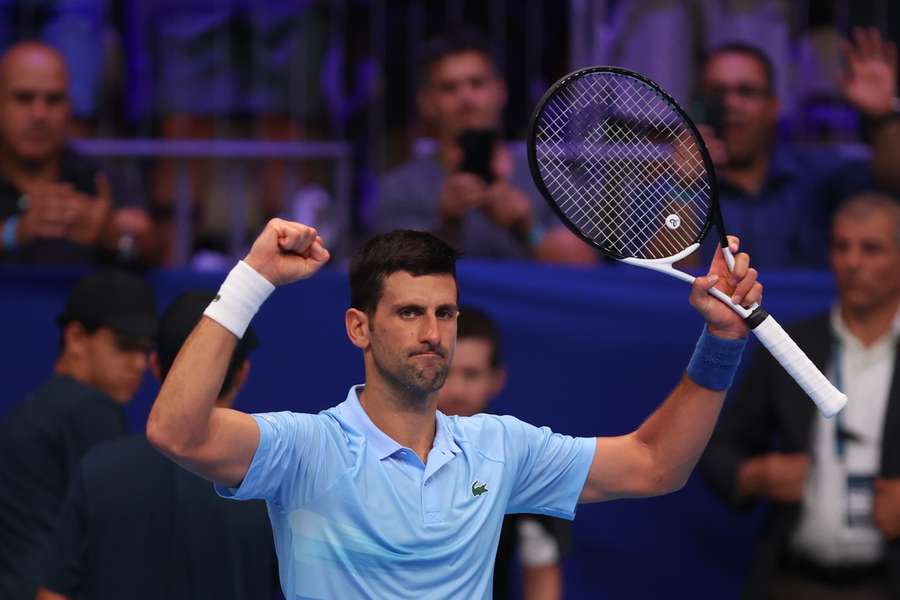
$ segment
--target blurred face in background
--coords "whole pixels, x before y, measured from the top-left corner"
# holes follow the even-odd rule
[[[896,206],[890,209],[876,207],[863,211],[839,210],[833,221],[830,254],[831,267],[834,274],[842,307],[857,312],[867,311],[900,300],[900,219],[900,210]]]
[[[419,108],[424,119],[435,127],[440,138],[456,140],[465,129],[500,129],[501,115],[507,99],[506,86],[497,73],[489,57],[479,51],[473,50],[448,55],[433,64],[428,72],[428,79],[419,95]]]
[[[25,43],[12,47],[0,61],[0,141],[5,151],[22,161],[39,163],[53,158],[65,142],[70,111],[67,89],[68,78],[63,60],[56,51],[36,43]]]
[[[120,404],[127,404],[138,390],[148,364],[149,349],[152,342],[148,339],[135,339],[120,335],[108,327],[101,327],[90,333],[79,323],[75,322],[67,324],[64,333],[64,346],[60,359],[61,371],[80,382],[103,392]]]
[[[725,51],[714,55],[705,65],[702,76],[702,91],[704,103],[708,106],[712,103],[719,102],[723,110],[721,136],[725,144],[729,165],[738,167],[767,155],[774,140],[779,108],[779,103],[767,79],[765,68],[756,57],[742,52]]]
[[[502,390],[506,376],[504,367],[491,365],[491,358],[493,351],[492,343],[487,339],[472,337],[458,339],[449,374],[444,385],[438,393],[438,409],[449,415],[470,416],[484,411],[492,400]]]

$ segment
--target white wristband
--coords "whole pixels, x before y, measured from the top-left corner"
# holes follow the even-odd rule
[[[262,304],[275,289],[274,285],[243,261],[239,261],[230,272],[221,286],[215,298],[205,310],[204,315],[214,320],[239,338],[243,336],[250,322]]]

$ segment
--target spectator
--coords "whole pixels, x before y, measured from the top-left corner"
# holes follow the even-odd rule
[[[739,237],[759,268],[824,267],[827,254],[828,217],[839,199],[877,184],[900,189],[900,121],[893,105],[896,85],[896,47],[883,41],[875,30],[858,30],[847,50],[847,72],[843,88],[844,97],[869,120],[873,155],[871,161],[843,156],[833,149],[800,147],[775,141],[780,102],[774,93],[775,72],[764,52],[752,46],[737,44],[722,45],[708,56],[702,72],[702,96],[708,123],[700,127],[718,169],[721,207],[727,229]],[[714,251],[714,239],[703,246],[706,260]]]
[[[514,559],[519,558],[523,568],[523,591],[525,600],[557,600],[563,597],[561,557],[569,542],[571,527],[566,521],[542,515],[512,514],[505,517],[501,531],[494,571],[493,597],[499,600],[514,597],[511,577]],[[457,343],[450,370],[445,384],[438,393],[438,409],[448,415],[471,416],[486,411],[491,401],[501,392],[507,378],[502,355],[502,339],[498,328],[489,315],[476,308],[462,307],[458,316]]]
[[[854,196],[838,208],[833,220],[830,257],[839,297],[831,312],[797,324],[788,331],[813,360],[850,399],[844,411],[830,420],[816,413],[812,402],[766,351],[757,352],[747,376],[737,389],[701,463],[701,471],[718,495],[735,508],[749,508],[759,501],[771,503],[760,537],[744,597],[794,600],[843,598],[900,598],[900,392],[897,345],[900,334],[900,206],[895,199],[871,192]]]
[[[109,15],[109,0],[57,0],[50,2],[43,0],[0,0],[0,51],[5,50],[16,43],[28,40],[40,40],[60,51],[71,70],[79,75],[70,84],[69,94],[73,117],[71,125],[76,135],[86,135],[93,131],[98,111],[98,103],[103,77],[107,19]]]
[[[155,451],[142,434],[96,446],[81,462],[62,508],[45,561],[38,600],[62,600],[70,598],[152,600],[163,598],[170,600],[202,598],[231,599],[273,599],[278,589],[274,544],[264,502],[232,503],[218,497],[208,482],[185,471]],[[179,297],[162,316],[150,368],[163,381],[181,347],[215,294],[191,291]],[[216,406],[230,409],[250,370],[249,353],[257,342],[250,329],[235,349]]]
[[[138,258],[144,261],[153,261],[156,253],[152,225],[144,211],[135,207],[114,207],[108,180],[93,163],[71,149],[66,142],[70,108],[68,93],[69,78],[62,56],[55,50],[38,42],[23,42],[12,47],[0,57],[0,224],[2,231],[0,258],[5,261],[36,263],[92,263],[110,255],[129,261]]]
[[[73,473],[82,457],[97,444],[124,435],[126,424],[123,406],[128,403],[137,390],[147,365],[147,355],[156,327],[156,315],[153,291],[144,281],[133,275],[117,271],[98,271],[79,282],[71,292],[59,321],[62,328],[60,351],[52,376],[15,407],[0,426],[0,539],[0,598],[6,600],[33,599],[37,587],[44,547]]]
[[[506,86],[483,40],[469,31],[433,40],[429,45],[422,64],[418,102],[421,114],[435,129],[438,145],[437,156],[420,157],[387,174],[381,182],[373,226],[376,233],[405,228],[430,231],[455,246],[466,256],[525,259],[530,257],[553,262],[593,263],[597,254],[560,224],[533,184],[524,155],[514,153],[503,143],[496,141],[507,96]]]

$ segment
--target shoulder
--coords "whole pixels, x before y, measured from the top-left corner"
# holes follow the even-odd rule
[[[435,159],[431,157],[419,157],[390,170],[383,175],[380,181],[381,189],[401,189],[410,185],[423,184],[430,184],[443,177],[442,169]]]
[[[468,417],[452,416],[446,416],[449,429],[455,440],[460,444],[469,444],[475,449],[492,458],[501,459],[506,455],[506,450],[510,445],[528,438],[530,433],[537,432],[537,428],[509,415],[496,415],[483,413]]]
[[[142,434],[137,434],[99,444],[90,450],[83,459],[82,466],[85,474],[97,473],[102,475],[123,474],[140,474],[153,464],[166,464],[167,459],[154,449]]]
[[[810,145],[791,143],[780,143],[776,148],[774,155],[775,160],[790,166],[794,166],[806,173],[815,172],[827,173],[832,170],[841,166],[865,164],[869,162],[871,155],[869,149],[864,146],[853,144]]]

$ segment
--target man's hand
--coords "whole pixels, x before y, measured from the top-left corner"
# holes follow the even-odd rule
[[[789,454],[777,453],[770,453],[748,459],[742,463],[738,473],[738,491],[741,496],[758,497],[778,502],[789,503],[800,502],[803,498],[810,465],[809,455],[798,453]]]
[[[270,220],[251,248],[250,253],[243,259],[246,263],[276,286],[311,277],[316,272],[329,260],[330,254],[315,229],[302,224],[276,218]]]
[[[77,207],[70,197],[62,193],[60,186],[53,184],[48,184],[35,187],[27,192],[28,203],[26,209],[20,216],[16,231],[17,245],[25,245],[37,239],[58,238],[66,237],[77,216]]]
[[[853,42],[845,42],[844,47],[847,69],[841,84],[843,95],[848,101],[868,117],[877,117],[886,115],[892,112],[894,95],[896,90],[897,50],[895,43],[883,41],[877,28],[858,28],[853,31]]]
[[[94,198],[76,191],[70,184],[62,184],[61,191],[76,208],[76,215],[69,232],[68,238],[73,242],[84,245],[95,245],[99,240],[101,235],[108,225],[112,214],[112,195],[108,178],[100,172],[95,178],[97,194]]]
[[[469,173],[454,173],[447,176],[441,188],[439,199],[439,212],[442,222],[458,222],[470,211],[479,207],[484,203],[487,189],[487,185],[479,176]]]
[[[505,180],[499,180],[488,187],[486,201],[482,207],[485,213],[491,221],[499,227],[509,230],[522,235],[527,235],[532,225],[532,215],[531,204],[522,192]]]
[[[762,299],[763,287],[757,280],[757,271],[749,266],[749,256],[745,253],[737,253],[739,246],[739,239],[733,236],[728,236],[730,247],[735,259],[733,273],[729,270],[722,254],[721,248],[717,249],[707,276],[695,278],[689,302],[699,311],[706,321],[710,332],[720,337],[728,339],[736,339],[747,336],[749,329],[741,317],[721,301],[708,294],[709,289],[716,287],[730,296],[733,302],[746,308]]]
[[[878,478],[875,482],[873,505],[873,521],[887,541],[891,541],[900,537],[900,479],[895,478],[887,479]]]

